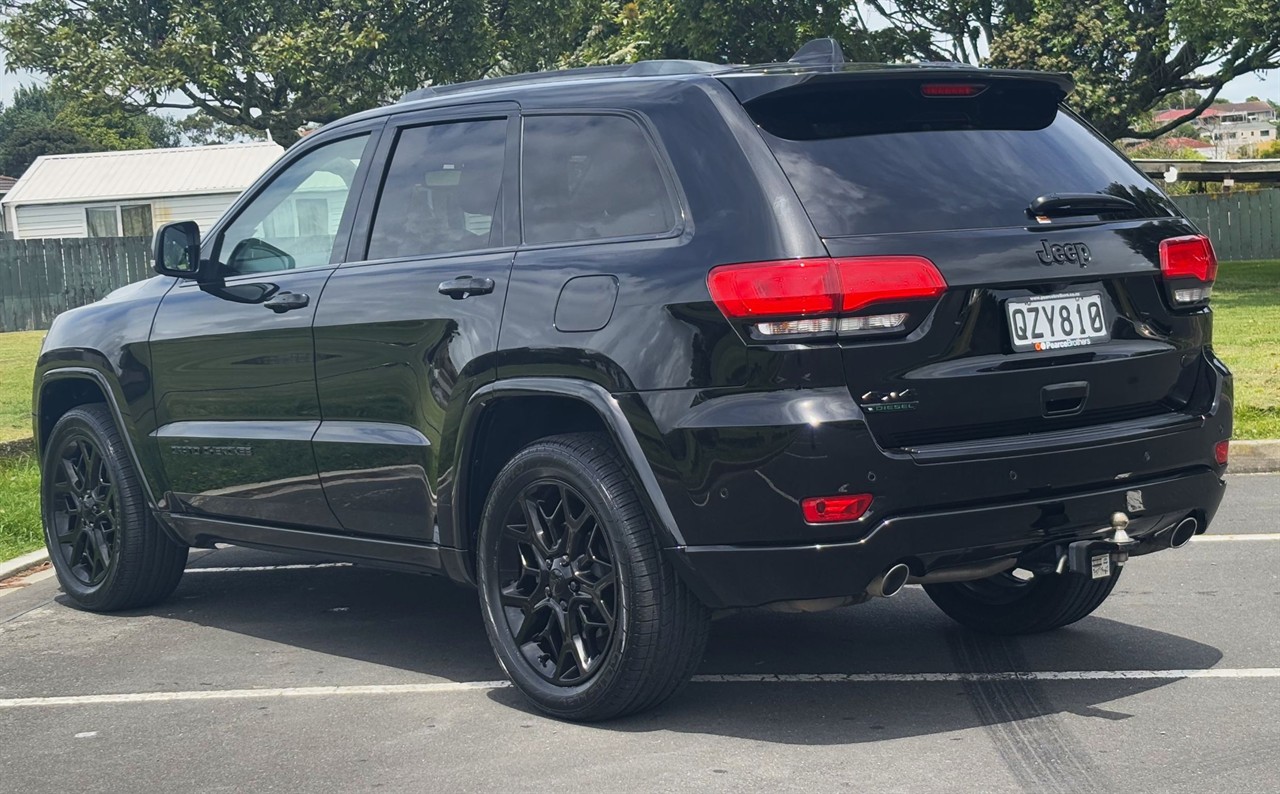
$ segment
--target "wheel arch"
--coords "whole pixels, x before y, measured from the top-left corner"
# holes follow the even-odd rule
[[[42,461],[49,436],[59,419],[69,411],[81,405],[102,403],[107,406],[124,442],[125,451],[139,475],[149,506],[154,509],[156,502],[152,489],[152,485],[136,449],[130,431],[131,426],[106,375],[90,367],[77,366],[49,369],[41,374],[36,391],[33,414],[37,459]]]
[[[497,381],[480,388],[470,399],[463,414],[455,464],[456,479],[451,509],[452,537],[442,537],[442,543],[464,550],[464,571],[450,571],[454,577],[474,581],[474,543],[486,494],[501,468],[522,448],[538,439],[569,432],[595,431],[608,433],[633,477],[662,546],[684,545],[684,540],[635,433],[615,398],[603,386],[583,380],[556,378],[517,378]]]

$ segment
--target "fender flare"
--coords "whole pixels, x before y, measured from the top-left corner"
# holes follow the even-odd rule
[[[600,384],[578,379],[529,377],[498,380],[481,387],[473,393],[464,409],[461,431],[461,448],[458,457],[457,476],[452,509],[455,531],[462,533],[465,526],[461,495],[467,492],[467,462],[472,458],[479,418],[485,404],[497,398],[517,396],[551,396],[564,397],[581,402],[592,408],[599,416],[632,474],[651,517],[655,522],[662,547],[682,546],[686,544],[650,464],[633,430],[616,398]],[[468,555],[474,550],[467,548]]]

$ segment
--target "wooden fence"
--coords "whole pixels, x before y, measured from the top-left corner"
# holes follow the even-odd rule
[[[60,312],[96,301],[115,289],[151,275],[150,240],[145,238],[96,238],[78,239],[0,240],[0,332],[45,329]]]
[[[1225,261],[1280,259],[1280,189],[1273,188],[1253,191],[1235,191],[1224,194],[1197,194],[1174,197],[1175,203],[1211,238],[1218,258]]]

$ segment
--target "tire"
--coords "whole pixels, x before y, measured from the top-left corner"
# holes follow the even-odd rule
[[[477,572],[484,622],[498,661],[516,687],[539,709],[552,716],[575,721],[604,720],[642,711],[670,698],[688,681],[701,659],[709,631],[710,613],[678,579],[662,552],[629,474],[606,435],[578,432],[547,438],[522,449],[499,473],[486,500],[477,541]]]
[[[1069,574],[1037,576],[1028,581],[1019,580],[1010,573],[1002,573],[979,581],[924,585],[924,589],[933,602],[952,619],[969,628],[986,633],[1004,635],[1030,634],[1053,630],[1081,620],[1100,606],[1113,590],[1122,571],[1117,567],[1110,577],[1095,580]]]
[[[45,542],[62,589],[76,606],[89,611],[106,612],[149,606],[168,597],[175,590],[186,565],[188,548],[168,538],[149,510],[138,474],[126,450],[110,411],[102,403],[75,407],[58,420],[49,437],[42,463],[41,497]]]

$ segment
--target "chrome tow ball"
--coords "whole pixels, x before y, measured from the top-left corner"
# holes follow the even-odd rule
[[[1067,546],[1067,569],[1072,573],[1086,576],[1092,579],[1102,579],[1110,577],[1119,568],[1123,566],[1129,555],[1129,548],[1138,543],[1126,533],[1131,520],[1125,512],[1117,512],[1112,515],[1110,528],[1100,531],[1110,533],[1109,537],[1096,540],[1077,541]]]

